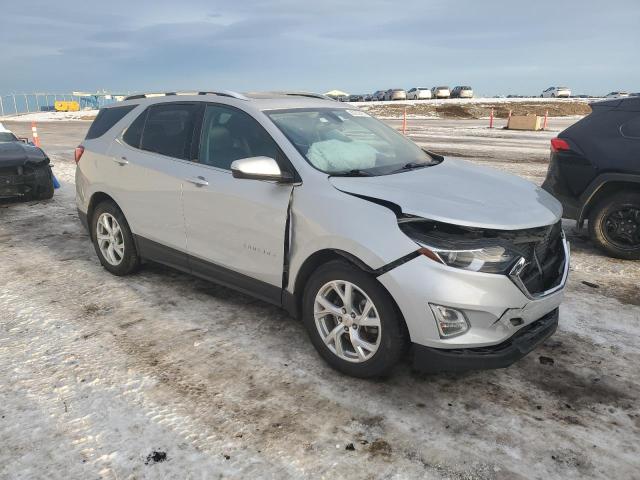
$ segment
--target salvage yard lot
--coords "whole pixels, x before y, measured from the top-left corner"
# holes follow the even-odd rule
[[[512,479],[637,478],[640,461],[640,342],[639,264],[610,259],[597,252],[570,222],[564,222],[573,250],[572,269],[557,333],[539,349],[507,370],[425,376],[412,372],[408,363],[400,364],[388,380],[368,381],[345,377],[329,369],[315,353],[301,324],[273,306],[232,291],[159,266],[146,265],[137,276],[116,278],[102,269],[75,212],[73,150],[88,129],[88,122],[42,122],[38,126],[43,145],[54,161],[54,171],[63,185],[51,201],[0,204],[0,446],[0,478],[248,478],[263,477]],[[546,172],[549,139],[577,118],[551,119],[549,132],[513,132],[487,128],[486,120],[409,119],[407,135],[437,153],[457,156],[521,175],[540,185]],[[4,122],[19,135],[28,135],[29,122]],[[398,117],[386,121],[400,129]]]

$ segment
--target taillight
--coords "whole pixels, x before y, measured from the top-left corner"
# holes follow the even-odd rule
[[[79,162],[84,152],[85,148],[81,145],[75,148],[74,156],[76,164]]]
[[[557,138],[551,138],[551,148],[552,152],[565,151],[567,151],[571,149],[568,143],[563,139],[555,137]]]

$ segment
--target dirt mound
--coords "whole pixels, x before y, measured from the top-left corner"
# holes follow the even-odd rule
[[[407,116],[471,119],[488,118],[493,107],[495,118],[507,118],[510,110],[515,115],[535,114],[543,117],[547,111],[550,117],[584,115],[589,114],[592,110],[586,101],[565,101],[551,100],[545,101],[533,99],[529,101],[508,101],[501,100],[481,102],[476,101],[465,103],[453,101],[444,101],[434,102],[426,101],[418,103],[378,104],[366,104],[357,106],[373,115],[384,118],[402,117],[406,108]]]

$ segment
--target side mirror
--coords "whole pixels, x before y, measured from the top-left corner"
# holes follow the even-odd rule
[[[26,137],[20,137],[19,139],[22,143],[29,144],[30,142],[28,138]]]
[[[234,178],[268,181],[275,181],[279,183],[293,183],[293,176],[288,172],[283,172],[275,160],[268,157],[261,156],[257,157],[253,157],[236,160],[232,162],[231,167],[232,174]]]

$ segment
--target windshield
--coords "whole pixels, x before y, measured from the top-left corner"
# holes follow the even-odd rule
[[[334,175],[384,175],[405,169],[433,165],[438,163],[418,146],[390,127],[359,110],[323,108],[321,109],[305,109],[283,110],[265,112],[276,125],[313,167],[326,173]]]
[[[11,142],[16,141],[18,140],[13,133],[9,132],[4,132],[0,131],[0,142]]]

